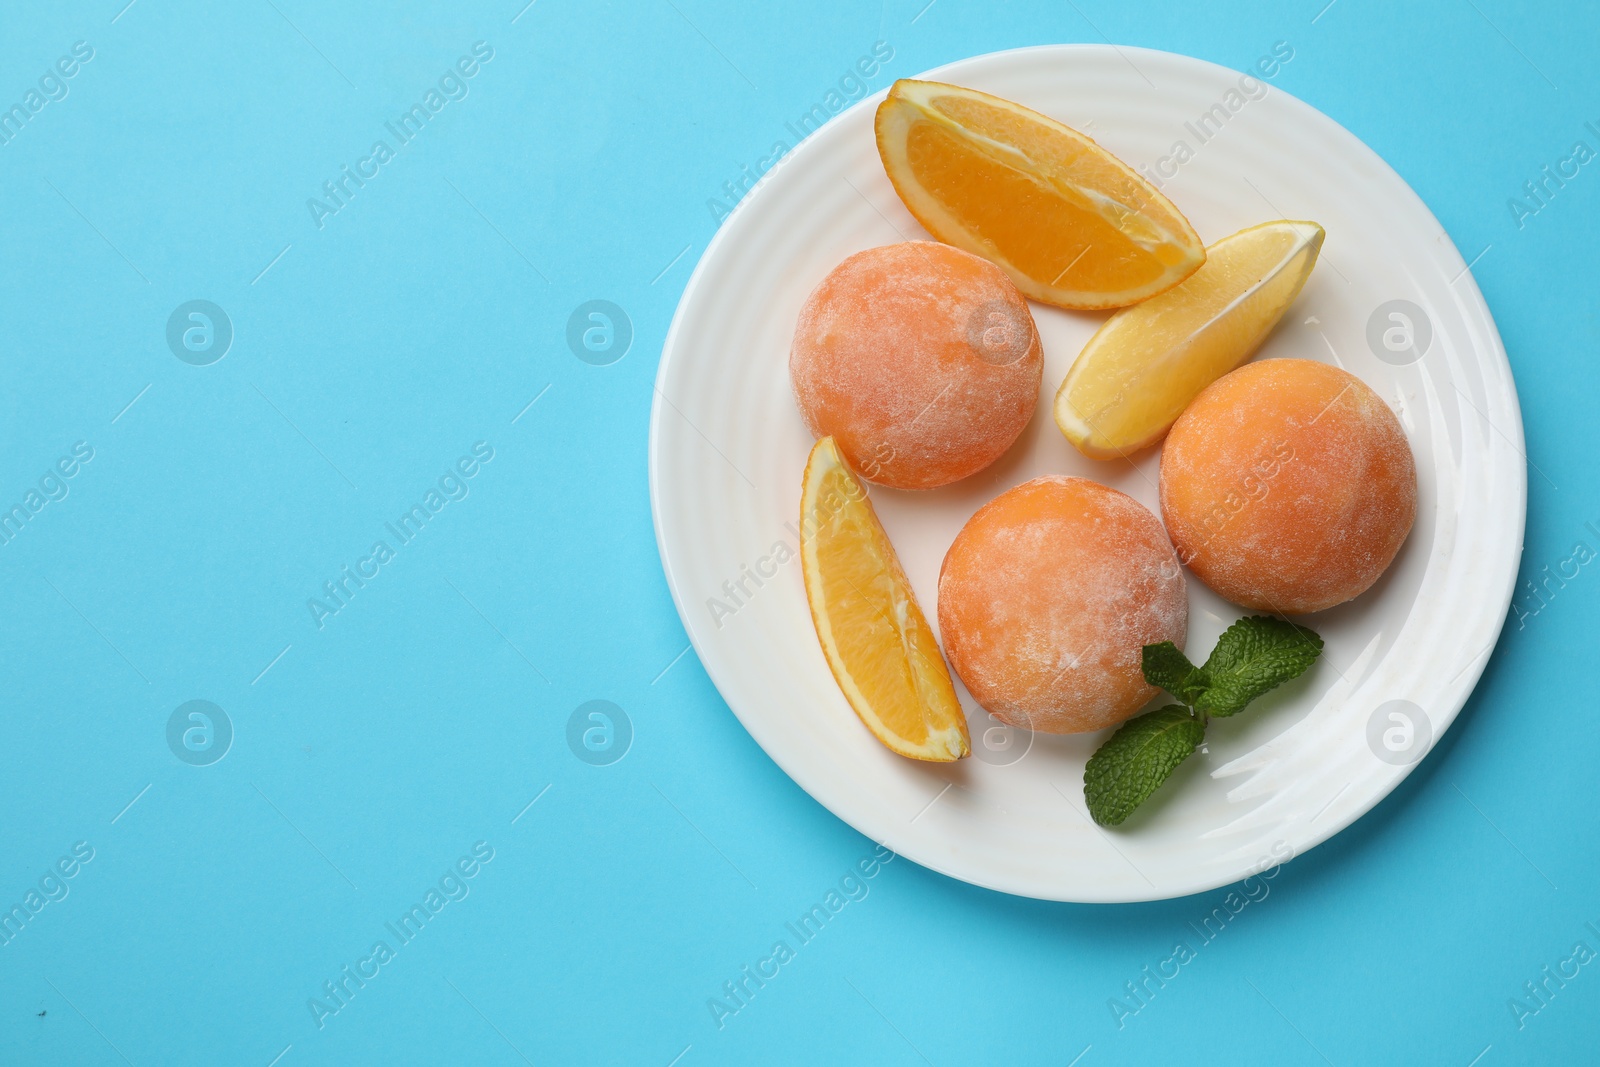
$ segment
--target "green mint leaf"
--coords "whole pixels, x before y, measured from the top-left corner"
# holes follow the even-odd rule
[[[1210,683],[1205,670],[1194,666],[1181,650],[1171,641],[1144,646],[1142,652],[1142,669],[1146,683],[1165,690],[1192,707]]]
[[[1221,636],[1203,668],[1210,685],[1194,704],[1197,711],[1213,717],[1230,716],[1239,712],[1254,699],[1305,672],[1320,655],[1324,644],[1320,636],[1305,628],[1269,616],[1252,616],[1239,619]]]
[[[1204,736],[1204,724],[1182,705],[1172,705],[1125,722],[1087,762],[1084,775],[1085,799],[1093,819],[1103,826],[1116,826],[1122,822],[1168,778],[1174,769],[1197,748]]]

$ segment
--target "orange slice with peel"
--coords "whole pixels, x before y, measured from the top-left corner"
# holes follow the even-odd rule
[[[1134,304],[1171,288],[1195,272],[1205,260],[1205,250],[1196,232],[1177,208],[1136,172],[1084,134],[1018,104],[978,91],[942,83],[901,79],[895,83],[876,113],[877,147],[891,182],[910,212],[937,239],[990,259],[1006,270],[1023,294],[1045,303],[1072,309],[1103,309]]]
[[[853,709],[871,732],[893,752],[920,760],[949,763],[971,753],[967,724],[940,649],[861,482],[846,466],[831,436],[820,439],[812,450],[804,472],[801,505],[801,562],[813,622],[831,672]]]
[[[1301,291],[1315,265],[1326,233],[1314,222],[1280,220],[1251,227],[1213,244],[1202,268],[1178,286],[1146,302],[1111,315],[1081,351],[1056,394],[1053,410],[1058,427],[1079,451],[1092,458],[1106,459],[1124,456],[1159,441],[1187,407],[1207,386],[1244,363],[1256,350]]]

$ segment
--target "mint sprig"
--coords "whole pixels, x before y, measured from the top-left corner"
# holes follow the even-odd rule
[[[1085,769],[1085,797],[1091,816],[1102,826],[1118,826],[1165,781],[1200,744],[1210,718],[1235,715],[1256,698],[1307,671],[1323,650],[1323,640],[1311,630],[1266,615],[1240,618],[1223,633],[1204,665],[1196,668],[1173,642],[1146,645],[1142,652],[1142,670],[1147,683],[1166,690],[1182,702],[1126,721],[1090,758]]]

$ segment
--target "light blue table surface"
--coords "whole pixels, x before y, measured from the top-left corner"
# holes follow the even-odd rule
[[[1591,4],[1492,0],[986,4],[971,0],[738,4],[716,0],[396,2],[67,0],[0,11],[0,108],[0,257],[0,507],[20,506],[0,543],[1,907],[17,906],[0,944],[0,1064],[940,1064],[1550,1064],[1600,1061],[1600,939],[1596,567],[1571,561],[1577,542],[1600,552],[1595,439],[1600,164],[1587,164],[1537,206],[1522,190],[1582,140],[1600,150],[1599,18]],[[1374,813],[1292,864],[1210,944],[1192,928],[1227,892],[1119,908],[1047,904],[976,889],[898,859],[875,865],[819,936],[801,945],[785,928],[875,853],[873,844],[803,794],[746,735],[691,653],[665,585],[651,527],[645,452],[657,357],[677,299],[718,224],[712,202],[876,46],[890,53],[865,88],[965,56],[1027,44],[1113,40],[1245,67],[1281,41],[1296,55],[1274,81],[1355,131],[1416,187],[1468,258],[1500,326],[1518,380],[1531,466],[1524,580],[1567,569],[1538,602],[1525,591],[1475,694],[1441,745]],[[613,301],[632,328],[629,348],[576,358],[568,318],[590,300]],[[591,699],[616,704],[610,750],[581,761],[568,722]],[[783,938],[795,955],[732,1013],[710,1004]],[[1181,941],[1198,957],[1137,1002],[1125,990]],[[404,514],[428,516],[421,533],[394,532]]]

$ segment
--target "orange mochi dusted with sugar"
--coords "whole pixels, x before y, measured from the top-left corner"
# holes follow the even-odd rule
[[[1044,362],[1037,332],[1025,299],[1002,270],[985,259],[947,245],[920,240],[870,249],[845,258],[813,291],[800,312],[790,355],[791,382],[802,417],[815,437],[831,436],[850,467],[869,481],[899,489],[930,489],[967,477],[994,462],[1016,440],[1035,411]]]
[[[1417,512],[1414,456],[1399,421],[1381,397],[1357,377],[1337,367],[1305,359],[1272,359],[1249,364],[1219,379],[1199,395],[1169,431],[1161,456],[1160,488],[1163,517],[1184,562],[1210,589],[1244,607],[1292,615],[1320,611],[1355,598],[1373,585],[1391,563],[1411,529]]]
[[[1051,733],[1075,733],[1102,729],[1125,721],[1159,692],[1142,677],[1142,647],[1169,640],[1182,647],[1186,637],[1187,593],[1177,556],[1158,520],[1147,508],[1123,493],[1083,478],[1051,476],[1035,479],[1003,493],[977,512],[962,529],[944,558],[938,586],[938,616],[947,659],[981,706],[1008,724]]]

